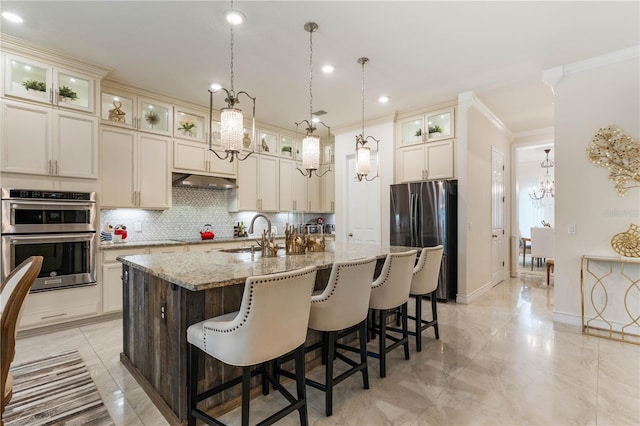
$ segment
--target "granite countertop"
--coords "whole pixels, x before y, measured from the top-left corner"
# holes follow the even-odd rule
[[[111,244],[100,243],[98,246],[100,250],[113,250],[127,248],[150,247],[169,246],[191,244],[211,244],[231,242],[243,242],[245,241],[252,242],[259,238],[258,236],[253,236],[251,237],[243,237],[215,238],[211,240],[203,240],[197,237],[176,239],[143,241],[125,241],[121,243],[109,243]],[[284,239],[285,235],[276,235],[275,239]],[[324,234],[329,239],[333,239],[334,235]]]
[[[209,253],[198,253],[190,252],[184,253],[139,255],[118,257],[117,259],[125,264],[192,291],[196,291],[242,283],[250,276],[284,272],[312,265],[319,269],[330,268],[334,262],[352,260],[373,256],[383,259],[389,252],[402,252],[413,248],[407,247],[349,243],[337,243],[327,240],[326,251],[301,255],[286,255],[281,251],[282,255],[270,258],[263,258],[259,254],[241,253],[231,253],[216,251]]]

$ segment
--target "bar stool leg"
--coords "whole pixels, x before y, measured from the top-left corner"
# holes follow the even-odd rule
[[[303,400],[304,402],[299,409],[300,426],[308,426],[308,417],[306,397],[305,369],[304,350],[304,345],[302,345],[295,350],[295,359],[296,381],[297,394],[298,400]]]
[[[382,378],[386,377],[386,333],[387,313],[387,309],[380,309],[380,319],[379,328],[380,332],[379,341],[380,367],[379,376]]]
[[[242,369],[242,401],[241,416],[242,426],[249,426],[249,412],[250,390],[251,367],[245,365]]]
[[[196,405],[197,385],[198,359],[198,351],[190,344],[188,344],[187,367],[188,406],[188,426],[196,426],[196,419],[192,412]]]
[[[367,366],[362,370],[363,381],[363,385],[364,389],[369,389],[368,365],[367,356],[367,320],[362,321],[359,328],[360,346],[361,363],[363,363]]]
[[[435,322],[434,326],[435,336],[436,339],[439,339],[439,332],[437,318],[437,307],[436,294],[436,290],[431,293],[432,316],[433,321]]]
[[[406,302],[401,306],[402,328],[403,332],[402,334],[405,341],[404,345],[405,360],[409,360],[409,352],[408,329],[408,317],[407,319],[408,302]],[[417,330],[420,332],[420,329]]]
[[[421,334],[422,326],[422,295],[418,295],[414,298],[416,299],[415,308],[415,322],[416,344],[416,348],[417,352],[421,352],[422,348],[422,332]]]
[[[333,363],[335,356],[335,342],[336,332],[326,332],[327,343],[327,359],[325,371],[325,384],[326,388],[325,395],[325,409],[327,417],[332,415],[332,399],[334,382],[333,377]]]

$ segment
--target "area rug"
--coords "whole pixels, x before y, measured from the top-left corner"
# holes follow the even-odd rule
[[[13,365],[11,370],[14,380],[12,398],[4,413],[3,419],[5,426],[30,425],[114,425],[82,359],[76,349],[37,360]]]

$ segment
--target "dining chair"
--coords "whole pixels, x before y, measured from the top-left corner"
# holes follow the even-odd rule
[[[23,312],[24,302],[32,286],[40,271],[43,260],[43,256],[32,256],[24,261],[12,271],[2,283],[0,290],[0,338],[1,358],[0,362],[1,396],[0,418],[12,396],[13,379],[9,371],[15,355],[15,343],[18,326]]]

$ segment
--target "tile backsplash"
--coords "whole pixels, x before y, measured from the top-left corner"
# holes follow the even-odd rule
[[[233,226],[242,220],[247,228],[256,212],[248,212],[232,213],[228,212],[228,191],[191,188],[181,188],[173,187],[172,208],[162,211],[134,209],[118,209],[102,210],[100,214],[100,230],[108,223],[112,225],[122,224],[127,227],[128,234],[127,241],[144,241],[174,239],[198,239],[204,224],[211,224],[217,238],[233,238]],[[286,224],[308,223],[321,216],[325,219],[325,223],[334,224],[334,214],[318,213],[266,213],[265,215],[271,220],[272,226],[276,226],[278,234],[283,234]],[[256,220],[254,232],[258,233],[267,226],[266,221],[260,217]],[[136,224],[140,224],[141,232],[136,231]]]

